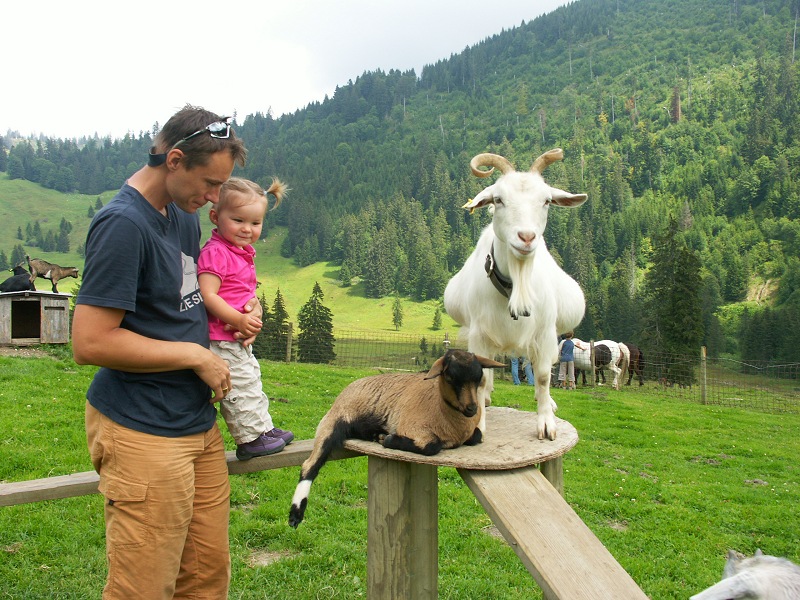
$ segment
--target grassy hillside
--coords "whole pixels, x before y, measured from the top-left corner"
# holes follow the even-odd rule
[[[338,267],[331,263],[317,263],[304,268],[297,268],[291,260],[280,256],[280,246],[287,232],[283,229],[273,229],[265,240],[257,244],[257,270],[261,284],[258,291],[263,291],[269,304],[273,302],[277,287],[281,290],[290,319],[295,322],[300,308],[309,299],[315,282],[319,282],[325,295],[324,304],[332,311],[335,328],[342,329],[395,331],[392,322],[393,298],[371,299],[365,298],[361,284],[346,288],[340,287],[337,280]],[[84,241],[89,224],[88,208],[95,205],[97,197],[78,194],[63,194],[24,180],[9,180],[6,174],[0,172],[0,249],[10,258],[12,249],[21,242],[17,237],[18,227],[24,232],[28,223],[32,224],[38,219],[43,230],[53,229],[57,232],[62,216],[74,225],[70,237],[70,253],[42,252],[36,247],[23,246],[28,254],[63,266],[77,266],[82,272],[83,260],[77,253],[77,249]],[[435,300],[421,303],[403,299],[404,319],[400,333],[429,334],[436,306]],[[204,238],[209,236],[212,226],[208,219],[208,209],[204,208],[200,215]],[[79,281],[72,279],[66,279],[59,283],[59,291],[71,293]],[[443,330],[455,332],[455,324],[447,315],[443,315],[442,322]],[[38,279],[36,285],[39,290],[50,290],[50,283],[43,279]],[[112,198],[115,192],[109,191],[99,196],[104,204]]]
[[[9,180],[5,173],[0,173],[0,248],[10,260],[13,248],[18,244],[22,244],[26,252],[33,258],[40,258],[64,266],[76,266],[81,270],[84,262],[75,251],[84,240],[90,220],[87,214],[89,208],[95,204],[97,197],[74,193],[64,194],[21,179]],[[32,225],[38,220],[43,232],[51,230],[58,233],[62,216],[74,225],[70,237],[70,252],[65,254],[56,252],[41,252],[37,247],[27,246],[16,236],[20,227],[24,235],[28,224]],[[77,280],[67,278],[59,289],[69,293]],[[38,280],[37,289],[50,290],[49,283],[44,280]],[[102,201],[106,203],[113,194],[110,192],[102,195]]]

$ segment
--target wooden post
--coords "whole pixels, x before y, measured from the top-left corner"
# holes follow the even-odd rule
[[[701,346],[701,376],[700,380],[701,390],[701,402],[703,405],[707,404],[707,350],[705,346]]]
[[[288,325],[287,346],[286,349],[286,358],[285,362],[290,363],[292,356],[293,331],[293,323],[289,322]]]
[[[595,368],[595,351],[594,340],[590,340],[590,381],[591,387],[596,387]]]
[[[543,475],[558,492],[563,498],[564,494],[563,463],[563,456],[559,456],[543,462],[539,466],[540,470]]]
[[[368,471],[367,596],[371,600],[436,600],[438,596],[438,488],[437,467],[433,465],[404,462],[369,455]]]

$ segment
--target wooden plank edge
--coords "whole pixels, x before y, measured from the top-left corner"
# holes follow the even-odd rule
[[[94,470],[72,474],[18,482],[0,483],[0,507],[50,500],[76,497],[98,493],[99,476]],[[246,461],[241,461],[236,458],[235,451],[226,452],[229,474],[243,474],[289,467],[300,466],[309,456],[313,448],[314,439],[294,441],[279,453],[261,457],[256,457]],[[330,460],[338,460],[362,456],[357,452],[343,449],[334,452]]]
[[[543,591],[545,598],[553,600],[644,600],[648,598],[602,543],[537,469],[532,467],[504,471],[474,471],[458,468],[459,473],[499,530]]]

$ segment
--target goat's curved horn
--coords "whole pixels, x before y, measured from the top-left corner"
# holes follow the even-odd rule
[[[541,174],[544,169],[554,162],[562,160],[564,155],[562,148],[556,148],[544,153],[535,160],[532,165],[530,171]]]
[[[504,174],[515,170],[512,164],[504,157],[496,154],[488,153],[482,153],[474,157],[470,163],[470,167],[473,174],[478,177],[485,178],[492,174],[495,167],[499,169]],[[482,166],[492,167],[486,171],[478,169]]]

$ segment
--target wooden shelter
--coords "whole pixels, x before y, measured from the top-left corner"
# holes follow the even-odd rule
[[[0,345],[24,346],[43,343],[52,344],[64,344],[69,342],[69,307],[71,294],[42,291],[21,291],[15,292],[0,293]]]

